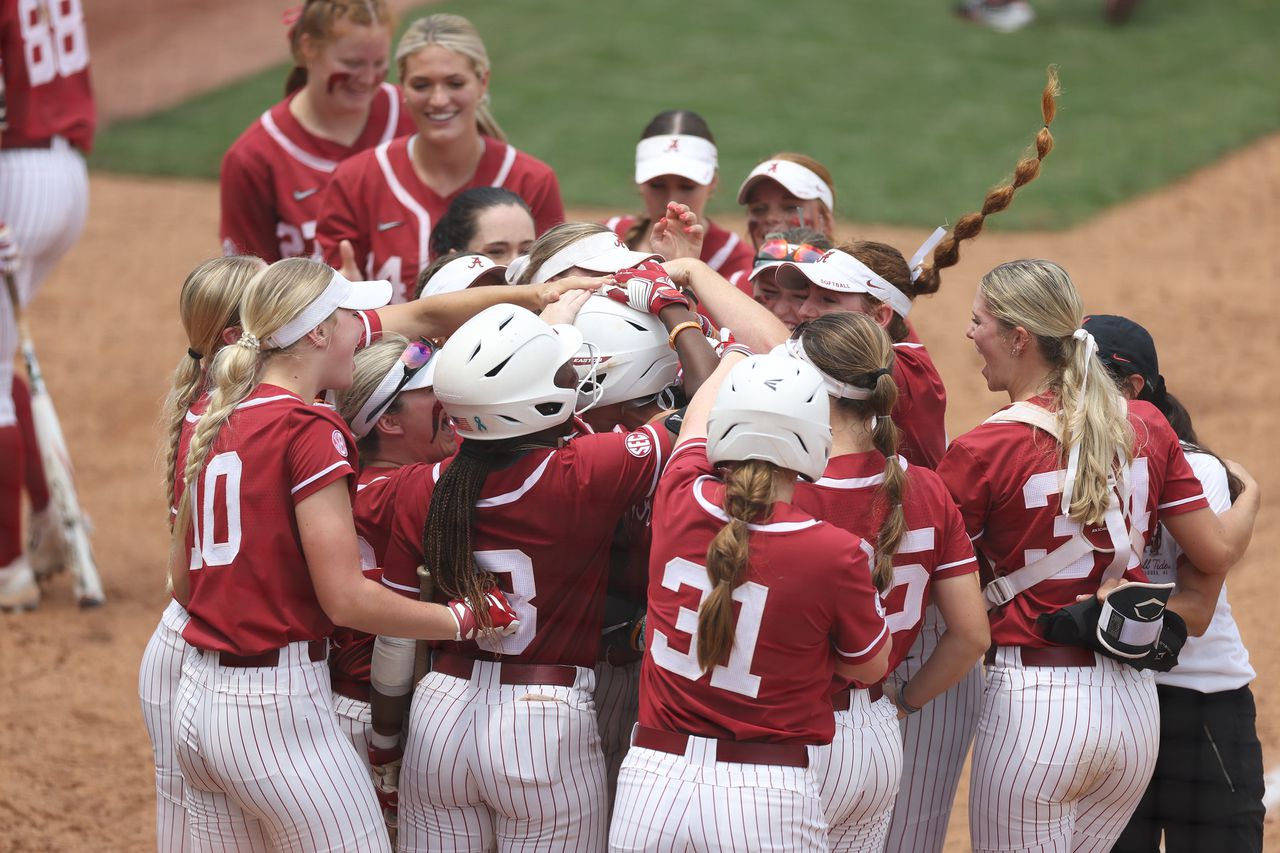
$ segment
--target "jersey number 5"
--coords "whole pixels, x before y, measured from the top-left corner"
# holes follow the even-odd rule
[[[732,599],[740,605],[735,625],[733,646],[727,665],[717,665],[712,669],[710,686],[753,698],[758,696],[762,678],[750,672],[769,588],[754,582],[745,582],[733,590]],[[712,585],[704,567],[682,558],[674,558],[664,567],[662,586],[675,593],[684,585],[700,590],[698,606],[694,611],[683,607],[678,609],[675,627],[689,636],[688,652],[681,652],[671,648],[667,636],[655,629],[650,652],[656,665],[695,682],[704,674],[697,661],[698,610],[712,591]]]
[[[86,34],[80,0],[50,0],[46,3],[36,0],[18,0],[19,20],[29,83],[33,88],[50,82],[59,76],[71,76],[84,70],[87,66],[89,58]]]

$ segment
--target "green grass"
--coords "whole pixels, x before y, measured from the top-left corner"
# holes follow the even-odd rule
[[[841,218],[920,226],[951,222],[979,204],[985,190],[1007,175],[1040,124],[1039,99],[1047,63],[1059,64],[1064,92],[1053,130],[1057,144],[1041,175],[993,225],[1026,228],[1063,228],[1143,191],[1153,190],[1280,126],[1280,52],[1273,41],[1280,28],[1280,3],[1270,0],[1148,0],[1124,28],[1103,23],[1098,0],[1033,0],[1040,18],[1028,29],[1005,36],[959,21],[949,13],[949,0],[769,3],[762,0],[651,0],[645,4],[564,0],[493,0],[485,3],[446,3],[430,8],[468,14],[483,34],[495,66],[491,88],[495,113],[514,143],[557,167],[566,204],[632,210],[638,205],[632,180],[634,142],[648,119],[659,110],[681,106],[702,112],[717,135],[723,180],[710,212],[734,209],[736,187],[753,163],[777,149],[804,151],[828,165],[836,176],[838,213]],[[276,68],[156,115],[115,125],[101,134],[91,166],[110,171],[214,178],[225,147],[280,93],[285,68]]]

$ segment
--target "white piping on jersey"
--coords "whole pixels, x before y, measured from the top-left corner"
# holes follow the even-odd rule
[[[394,589],[414,593],[420,593],[420,588],[416,586],[410,586],[398,584],[387,579],[384,575],[382,579],[382,583],[387,586]]]
[[[379,144],[384,144],[391,141],[394,137],[399,123],[400,101],[398,88],[385,82],[379,86],[380,91],[387,95],[389,104],[388,120]]]
[[[823,486],[829,488],[851,490],[881,485],[884,481],[884,472],[866,477],[842,479],[823,477],[814,482],[814,486]],[[901,455],[895,457],[903,471],[907,470],[909,464]]]
[[[862,650],[855,652],[846,652],[835,645],[835,649],[839,655],[848,658],[855,658],[863,656],[869,653],[885,637],[888,632],[888,627],[886,622],[882,630],[872,642]]]
[[[345,466],[350,470],[352,466],[345,460],[341,460],[320,471],[293,487],[290,493],[294,494],[316,480],[328,473],[340,467]]]
[[[429,239],[431,228],[430,216],[422,206],[403,186],[395,175],[387,155],[390,142],[380,144],[375,149],[375,155],[384,178],[393,195],[401,205],[415,215],[418,220],[418,239],[419,269],[413,273],[413,280],[425,265],[429,249]],[[412,160],[412,152],[418,133],[408,138],[406,149],[407,154]]]
[[[802,521],[788,522],[773,522],[761,524],[753,523],[747,523],[748,530],[757,532],[772,533],[789,533],[809,528],[822,523],[814,518]],[[708,475],[701,475],[694,483],[692,489],[695,498],[704,511],[726,524],[732,520],[729,515],[720,507],[708,500],[702,493],[704,482],[716,480]]]
[[[331,173],[337,168],[337,162],[316,156],[304,150],[286,136],[277,125],[268,110],[261,115],[260,122],[268,134],[288,155],[309,168],[322,172]]]
[[[1194,496],[1158,505],[1156,509],[1160,510],[1167,509],[1198,500],[1206,499],[1206,495],[1202,492]]]
[[[736,233],[730,232],[729,238],[721,248],[707,262],[710,267],[718,272],[723,265],[740,242],[740,239]]]
[[[896,348],[901,347],[911,349],[924,349],[924,344],[912,342],[899,342],[892,345]]]
[[[641,428],[649,431],[654,443],[654,451],[657,455],[653,479],[649,488],[646,493],[645,497],[651,497],[655,492],[662,472],[665,466],[664,460],[662,458],[662,446],[655,428],[648,424]]]
[[[298,398],[292,395],[278,395],[248,400],[239,404],[234,408],[237,410],[254,407],[277,401],[288,400],[299,402]]]
[[[374,478],[367,483],[358,484],[356,488],[357,493],[361,491],[368,486],[380,481],[389,480],[390,476],[382,476]]]
[[[503,163],[496,177],[491,186],[498,187],[502,187],[511,170],[517,155],[517,150],[512,146],[507,144]]]
[[[970,557],[962,560],[938,565],[934,570],[935,572],[960,566],[972,562],[976,563],[976,557]]]
[[[517,501],[527,493],[537,484],[555,453],[553,450],[542,462],[526,479],[521,486],[510,492],[490,498],[482,499],[476,502],[476,508],[485,508],[506,505]]]

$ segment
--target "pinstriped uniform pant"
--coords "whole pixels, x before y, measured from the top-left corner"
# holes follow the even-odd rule
[[[898,795],[902,766],[902,741],[895,707],[887,697],[871,703],[865,690],[855,690],[851,695],[850,709],[835,712],[835,737],[830,745],[816,748],[816,760],[813,770],[820,786],[820,793],[829,828],[829,840],[832,851],[883,851],[895,799]]]
[[[189,648],[181,633],[189,619],[185,609],[175,600],[171,600],[145,649],[139,674],[139,694],[145,725],[152,745],[156,776],[156,814],[157,848],[162,853],[186,853],[190,849],[184,800],[184,782],[174,754],[172,711],[178,688],[184,658]]]
[[[1159,709],[1153,676],[1097,654],[1095,667],[1023,667],[1016,649],[1001,648],[987,671],[987,683],[974,751],[969,808],[972,844],[975,851],[1033,851],[1039,853],[1110,850],[1136,808],[1151,777],[1156,760],[1159,732]]]
[[[188,823],[194,850],[372,851],[389,853],[389,842],[368,771],[339,727],[334,712],[327,661],[310,662],[306,643],[293,643],[281,650],[280,665],[268,668],[221,667],[215,654],[192,649],[186,657],[174,711],[175,753],[186,784]]]
[[[615,796],[619,770],[630,745],[631,732],[638,719],[641,660],[619,666],[604,662],[597,663],[595,669],[597,684],[594,695],[598,723],[606,769],[608,800],[611,806]]]
[[[499,680],[499,664],[477,660],[471,681],[438,672],[427,673],[415,690],[400,780],[398,842],[402,851],[478,851],[482,850],[603,851],[606,833],[605,776],[593,701],[594,671],[579,666],[574,687],[543,685],[502,685]]]
[[[809,747],[810,768],[799,768],[715,761],[715,740],[690,736],[685,755],[675,755],[632,745],[623,763],[610,831],[610,850],[673,853],[687,851],[827,851],[826,823],[813,767],[819,747]]]

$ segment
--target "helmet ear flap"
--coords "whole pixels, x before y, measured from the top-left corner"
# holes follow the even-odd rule
[[[604,405],[652,397],[675,383],[679,369],[678,357],[669,345],[666,329],[657,318],[603,297],[587,299],[574,322],[586,342],[594,347],[595,361],[590,363],[596,370],[600,397],[593,402],[585,396],[580,400],[580,405]],[[583,368],[588,362],[583,359],[576,361],[580,377],[584,376]]]

